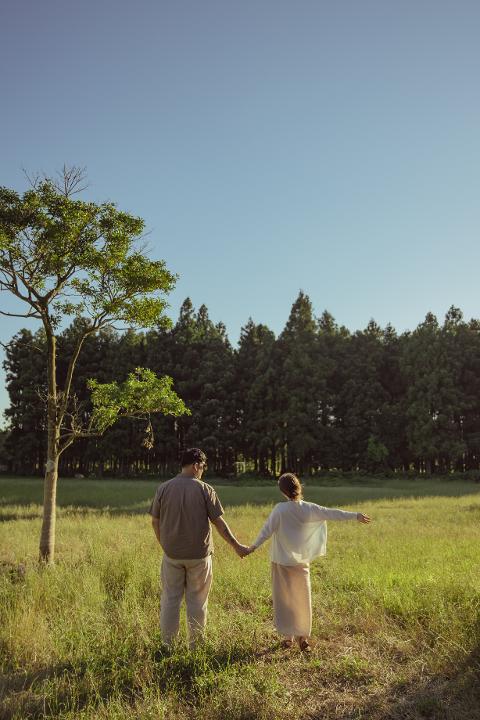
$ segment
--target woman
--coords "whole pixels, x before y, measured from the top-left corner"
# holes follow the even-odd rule
[[[249,548],[249,554],[255,550],[271,536],[272,588],[275,627],[280,634],[284,636],[283,647],[291,647],[295,637],[301,650],[308,652],[312,649],[309,642],[312,621],[311,602],[310,571],[309,564],[313,558],[326,554],[327,529],[325,520],[357,520],[363,523],[370,523],[370,518],[361,512],[350,512],[323,507],[313,503],[303,501],[302,487],[298,478],[293,473],[285,473],[278,480],[279,488],[289,502],[281,502],[275,506],[254,543]]]

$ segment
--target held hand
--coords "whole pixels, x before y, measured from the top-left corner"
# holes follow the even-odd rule
[[[371,522],[371,518],[367,515],[359,512],[357,514],[357,521],[361,522],[362,523],[367,524]]]
[[[234,549],[238,556],[242,559],[248,554],[248,547],[242,544],[237,542],[235,546],[234,545]]]
[[[252,552],[254,548],[237,543],[236,547],[235,545],[235,550],[238,555],[242,559],[248,555]]]

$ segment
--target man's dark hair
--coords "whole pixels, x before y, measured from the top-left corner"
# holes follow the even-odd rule
[[[184,451],[182,455],[181,462],[182,467],[184,467],[196,463],[207,463],[207,457],[205,453],[201,449],[197,448],[191,448]]]

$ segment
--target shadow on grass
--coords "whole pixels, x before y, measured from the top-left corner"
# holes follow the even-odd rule
[[[8,522],[20,520],[29,520],[34,519],[41,516],[40,510],[38,513],[6,512],[0,512],[0,523],[4,522]]]
[[[0,675],[0,720],[11,720],[15,718],[29,718],[36,719],[43,718],[56,710],[47,695],[46,686],[50,691],[55,684],[55,705],[66,707],[67,696],[66,692],[59,692],[59,685],[64,684],[65,679],[75,677],[76,669],[70,664],[60,664],[39,669],[33,672],[13,673]],[[79,694],[77,691],[75,707],[78,707]],[[86,696],[82,700],[85,705]]]
[[[234,666],[249,664],[255,660],[255,655],[252,650],[242,646],[233,646],[219,650],[205,645],[194,651],[190,651],[179,648],[173,651],[167,648],[155,652],[153,656],[153,679],[160,688],[166,691],[174,691],[180,696],[193,703],[198,699],[199,695],[204,695],[215,688],[217,676],[230,668]]]
[[[122,701],[123,706],[132,705],[151,688],[160,689],[165,696],[173,695],[193,711],[217,691],[221,691],[222,679],[229,670],[236,672],[272,657],[272,661],[283,660],[279,645],[276,641],[272,646],[256,652],[249,648],[238,645],[220,649],[207,644],[192,652],[180,647],[173,650],[145,648],[133,657],[128,650],[119,656],[106,655],[75,664],[61,664],[42,668],[30,673],[13,672],[0,677],[0,720],[54,718],[67,713],[79,713],[87,707],[93,709],[114,699]],[[306,720],[323,720],[328,717],[348,720],[480,720],[480,646],[473,651],[458,664],[453,658],[450,666],[435,676],[379,687],[366,699],[362,699],[362,688],[355,682],[352,690],[356,696],[355,707],[345,708],[340,715],[337,699],[331,695],[335,709],[324,706],[318,714],[314,711],[299,715]]]
[[[480,647],[478,647],[461,662],[452,664],[441,673],[423,680],[394,684],[388,688],[384,696],[371,699],[367,705],[345,716],[344,720],[361,717],[371,720],[480,720]],[[319,720],[323,715],[314,718]]]
[[[418,480],[406,479],[386,480],[380,484],[377,478],[367,479],[362,483],[357,482],[343,485],[327,484],[306,484],[305,491],[306,499],[324,505],[335,507],[358,503],[432,497],[460,497],[466,495],[480,494],[480,485],[470,481],[457,481],[441,479]],[[129,480],[80,480],[68,478],[61,478],[58,485],[57,506],[62,514],[73,514],[104,513],[113,516],[146,514],[159,481]],[[10,478],[0,477],[0,522],[37,518],[41,516],[41,507],[43,500],[43,480],[39,478]],[[230,507],[247,504],[260,506],[275,503],[281,499],[276,486],[253,485],[249,486],[215,485],[223,506]]]
[[[78,516],[103,515],[115,517],[120,516],[148,515],[149,503],[139,506],[139,504],[112,507],[107,503],[103,506],[94,505],[82,500],[81,504],[77,505],[70,503],[56,503],[60,516],[64,516],[73,515]],[[21,520],[29,520],[42,518],[43,510],[40,504],[32,506],[30,501],[22,503],[17,501],[13,503],[9,501],[0,500],[0,523]],[[2,509],[12,507],[12,505],[16,507],[29,507],[29,511],[16,510],[14,511]]]
[[[173,694],[187,705],[195,706],[215,690],[223,673],[236,666],[244,666],[255,661],[255,656],[251,650],[238,646],[234,646],[220,650],[205,645],[192,652],[180,647],[173,650],[165,648],[134,658],[125,655],[114,658],[107,656],[97,658],[93,661],[49,666],[30,673],[13,673],[0,676],[0,720],[53,718],[65,713],[79,712],[88,707],[94,708],[114,698],[125,704],[132,704],[142,696],[147,688],[159,689],[166,694]]]

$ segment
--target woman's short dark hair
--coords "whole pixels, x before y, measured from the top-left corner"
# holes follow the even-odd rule
[[[293,500],[301,500],[303,497],[302,486],[297,476],[292,473],[285,473],[279,477],[278,483],[280,491],[288,497]]]
[[[202,462],[206,464],[207,460],[207,456],[201,449],[197,448],[191,448],[184,451],[182,455],[181,462],[182,467],[184,467],[196,463],[200,463]]]

